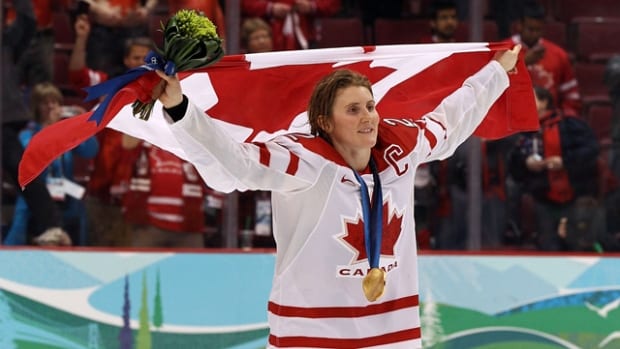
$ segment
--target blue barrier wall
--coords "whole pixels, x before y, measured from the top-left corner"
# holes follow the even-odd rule
[[[0,249],[0,348],[90,348],[221,348],[250,349],[264,348],[268,333],[266,307],[274,264],[274,255],[270,253],[211,253],[111,251]],[[420,275],[422,330],[425,348],[583,348],[620,348],[620,257],[576,256],[423,254],[420,258]]]

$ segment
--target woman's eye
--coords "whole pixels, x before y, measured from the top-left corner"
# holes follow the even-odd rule
[[[369,105],[367,108],[369,112],[371,112],[375,110],[375,106],[373,105]]]

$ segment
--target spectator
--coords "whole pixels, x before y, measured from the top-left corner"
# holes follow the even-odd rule
[[[124,221],[121,209],[121,200],[123,193],[127,191],[129,178],[134,164],[132,158],[117,156],[123,151],[122,144],[123,134],[110,128],[106,128],[96,135],[100,145],[100,150],[94,160],[94,169],[88,187],[88,195],[86,199],[87,209],[92,226],[91,243],[97,245],[116,246],[114,245],[129,245],[130,228]],[[75,25],[76,39],[69,63],[70,77],[71,82],[79,89],[100,83],[108,79],[108,73],[91,69],[86,64],[87,57],[86,46],[90,32],[90,23],[87,15],[80,15],[76,20]],[[126,69],[138,67],[144,63],[144,59],[153,46],[152,40],[145,37],[129,38],[125,43],[123,58],[123,64]]]
[[[84,142],[71,151],[64,154],[53,161],[43,174],[50,193],[63,213],[63,221],[62,225],[65,231],[69,233],[69,237],[63,236],[60,245],[70,245],[73,240],[82,246],[87,232],[86,213],[82,199],[85,189],[74,182],[73,173],[74,155],[89,158],[94,157],[98,150],[97,140],[93,137]],[[34,135],[43,128],[60,120],[63,115],[63,111],[72,111],[72,108],[62,108],[62,95],[59,89],[49,82],[34,85],[31,97],[31,106],[34,112],[35,122],[31,124],[18,135],[22,146],[26,147]],[[18,196],[12,224],[5,241],[6,245],[21,245],[26,244],[29,227],[30,212],[22,196]],[[36,239],[37,244],[43,245],[59,243],[54,239],[49,241],[45,234]]]
[[[141,0],[91,0],[90,13],[93,19],[92,29],[88,39],[87,56],[88,66],[93,69],[103,71],[109,75],[116,75],[125,71],[127,67],[120,59],[123,55],[123,44],[130,38],[145,36],[148,31],[148,16],[157,4],[157,0],[146,0],[143,5]]]
[[[274,50],[283,50],[306,49],[315,47],[316,37],[315,18],[335,15],[340,9],[341,5],[340,0],[283,0],[279,1],[269,0],[242,0],[242,15],[249,17],[261,17],[271,24]]]
[[[506,166],[507,160],[506,155],[515,140],[511,137],[498,140],[481,140],[481,186],[482,191],[481,216],[485,218],[481,219],[481,244],[483,248],[491,249],[500,247],[509,226],[508,205],[507,171]],[[437,246],[441,249],[465,249],[468,235],[467,210],[459,209],[467,206],[468,184],[468,146],[460,146],[452,157],[447,160],[447,165],[450,206],[448,224],[443,223],[443,230],[437,236]]]
[[[131,247],[157,247],[202,248],[205,242],[205,216],[203,210],[203,204],[205,197],[205,185],[195,169],[191,164],[164,150],[136,138],[123,135],[123,147],[128,153],[138,154],[128,192],[123,197],[123,213],[126,221],[132,224]]]
[[[459,26],[459,20],[457,10],[457,6],[455,2],[450,0],[435,0],[430,9],[430,25],[431,33],[430,35],[421,37],[420,42],[423,43],[447,43],[456,41],[455,36],[457,30]]]
[[[599,148],[596,137],[585,121],[573,115],[565,113],[562,109],[554,106],[552,92],[538,85],[535,90],[537,108],[541,124],[540,132],[521,134],[510,156],[510,171],[514,178],[522,183],[524,190],[530,193],[535,200],[536,212],[537,240],[538,248],[542,250],[564,250],[568,248],[566,241],[559,236],[558,229],[561,218],[570,217],[575,201],[584,197],[597,197],[598,160]]]
[[[16,65],[24,51],[28,46],[34,32],[36,23],[30,1],[18,1],[14,3],[15,19],[2,32],[2,67],[1,75],[3,80],[2,95],[2,163],[3,169],[15,187],[19,187],[17,180],[19,163],[23,154],[23,147],[18,138],[18,133],[30,120],[30,115],[24,102],[18,81]],[[42,176],[39,176],[24,189],[21,194],[32,214],[34,231],[38,234],[44,235],[48,241],[54,238],[56,242],[66,241],[67,234],[60,228],[61,224],[60,214],[49,194]]]
[[[68,0],[45,0],[45,1],[32,1],[34,14],[36,19],[36,29],[33,37],[18,63],[17,68],[19,71],[19,81],[29,87],[41,82],[49,82],[53,80],[54,31],[53,24],[53,15],[54,11],[67,11],[68,4]],[[13,8],[9,7],[6,12],[7,21],[13,21],[16,15]]]
[[[521,24],[520,21],[523,16],[524,8],[530,6],[536,6],[538,0],[492,0],[490,3],[490,8],[498,30],[498,39],[503,40],[509,38],[515,30],[518,31]]]
[[[507,41],[517,44],[522,44],[525,55],[525,61],[534,85],[542,86],[550,91],[559,108],[563,108],[567,114],[580,115],[581,107],[581,98],[579,92],[578,82],[575,77],[573,68],[567,52],[559,46],[543,37],[545,20],[545,12],[543,7],[537,4],[532,4],[524,8],[520,32],[514,35]]]
[[[244,19],[241,30],[241,44],[247,53],[257,53],[273,51],[273,41],[271,29],[265,21],[257,17]]]
[[[217,29],[218,36],[223,40],[225,40],[226,31],[224,14],[218,0],[167,0],[168,6],[168,14],[172,16],[182,9],[193,9],[203,13],[208,18],[213,22]]]

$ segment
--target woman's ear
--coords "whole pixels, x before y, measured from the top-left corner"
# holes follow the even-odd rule
[[[331,131],[331,123],[328,117],[323,115],[320,115],[318,118],[318,124],[321,129],[325,132],[327,133]]]

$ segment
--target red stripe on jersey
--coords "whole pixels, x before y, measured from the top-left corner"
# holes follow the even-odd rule
[[[419,327],[404,330],[371,337],[346,339],[340,338],[310,337],[299,336],[283,337],[277,337],[273,335],[269,335],[269,343],[274,346],[279,347],[302,347],[325,348],[358,348],[396,343],[409,340],[414,340],[421,337],[421,332]]]
[[[416,123],[418,124],[423,131],[423,133],[425,137],[428,141],[430,145],[431,151],[434,149],[437,143],[437,138],[435,134],[426,127],[426,123],[423,124],[419,122]],[[434,122],[441,126],[444,131],[444,135],[448,135],[445,132],[445,127],[439,122],[433,119],[429,118],[429,122]]]
[[[266,166],[270,165],[271,154],[269,150],[264,143],[259,143],[254,143],[259,149],[259,160],[262,165]],[[287,169],[286,168],[286,173],[290,175],[295,175],[298,169],[300,159],[295,153],[289,152],[290,157]]]
[[[289,317],[316,318],[351,318],[375,315],[420,305],[418,295],[414,295],[393,300],[378,304],[373,304],[361,307],[299,307],[279,305],[273,302],[268,302],[268,311],[278,316]]]
[[[271,154],[267,148],[264,143],[254,143],[259,149],[259,160],[261,164],[268,167],[270,163]]]
[[[286,173],[290,175],[295,175],[297,172],[299,165],[299,160],[300,162],[299,156],[291,152],[289,152],[290,156],[290,160],[288,166],[286,170]]]

